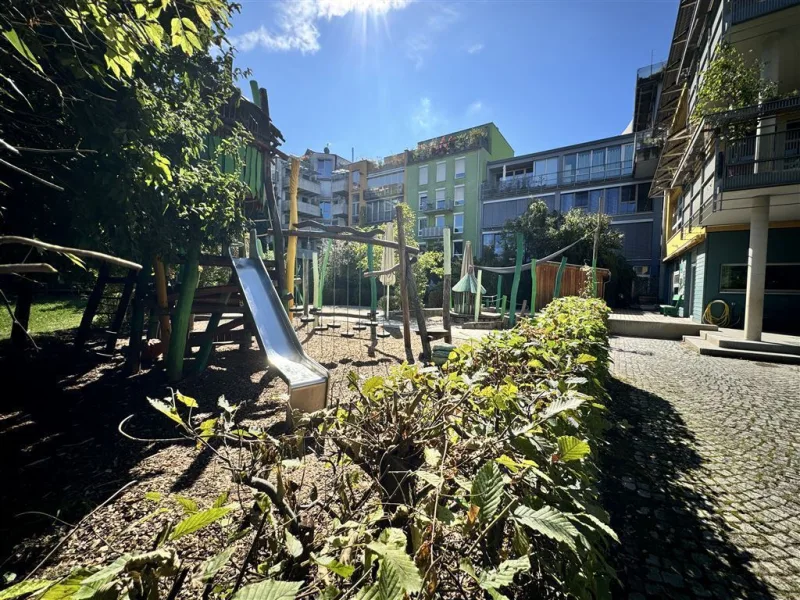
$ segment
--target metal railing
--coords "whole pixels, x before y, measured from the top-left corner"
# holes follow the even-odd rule
[[[728,142],[721,158],[723,165],[717,165],[717,172],[722,173],[721,190],[726,191],[800,183],[800,130],[745,137]]]
[[[656,134],[656,131],[652,128],[644,130],[635,133],[635,149],[637,152],[651,148],[660,147],[663,143],[663,138]]]
[[[427,227],[419,229],[419,238],[439,238],[443,237],[443,227]]]
[[[435,212],[452,211],[454,207],[453,201],[448,199],[449,200],[427,201],[429,202],[420,203],[420,212]]]
[[[713,113],[705,117],[706,123],[713,126],[722,126],[726,124],[745,121],[754,121],[761,118],[777,115],[786,112],[794,112],[800,110],[800,95],[793,95],[787,97],[767,101],[760,104],[753,105],[737,109]]]
[[[800,5],[800,0],[731,0],[730,7],[732,24],[736,24],[793,6]]]
[[[404,185],[401,183],[396,183],[373,188],[367,188],[364,193],[365,200],[372,200],[391,197],[401,195],[404,193]]]

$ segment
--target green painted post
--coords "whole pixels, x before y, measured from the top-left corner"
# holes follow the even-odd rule
[[[524,250],[524,244],[522,234],[518,232],[516,235],[516,258],[514,276],[512,284],[509,312],[509,324],[512,328],[516,322],[516,314],[517,298],[521,276],[521,272]]]
[[[566,267],[567,261],[566,257],[562,257],[562,259],[557,272],[555,284],[553,297],[556,298],[560,297],[561,286],[564,272]]]
[[[500,314],[501,328],[502,328],[507,306],[507,298],[506,296],[502,296],[501,306],[500,310]]]
[[[318,308],[321,303],[320,278],[318,252],[313,252],[312,255],[313,283],[314,290],[313,291],[313,304],[315,308]]]
[[[531,299],[530,312],[531,316],[535,316],[536,299],[537,289],[536,261],[537,259],[532,259],[531,264],[531,277],[532,281],[531,290]]]
[[[597,297],[597,287],[596,258],[593,258],[592,265],[592,297]]]
[[[329,259],[332,244],[332,240],[327,240],[325,250],[323,254],[322,265],[320,275],[320,282],[317,308],[321,310],[323,302],[323,294],[325,282]]]
[[[501,300],[502,296],[502,275],[497,273],[497,288],[495,304],[496,311],[500,309]]]
[[[474,311],[474,321],[478,322],[480,318],[481,298],[482,274],[482,270],[478,270],[477,275],[477,288],[475,300]]]
[[[377,284],[376,277],[370,277],[371,298],[370,302],[371,320],[377,312]],[[374,254],[373,247],[371,244],[367,246],[368,272],[374,271]]]
[[[176,308],[176,312],[172,325],[172,332],[166,361],[167,375],[170,382],[178,382],[183,376],[183,362],[193,301],[199,277],[199,266],[200,244],[193,242],[187,253],[186,261],[181,270],[181,289]]]

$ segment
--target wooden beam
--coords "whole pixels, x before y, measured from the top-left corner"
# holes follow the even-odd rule
[[[400,271],[400,279],[401,301],[403,324],[403,336],[406,359],[409,364],[415,363],[411,342],[410,315],[408,273],[409,268],[406,258],[405,234],[403,224],[403,206],[399,204],[395,207],[397,220],[398,236],[397,235],[398,243]],[[427,339],[427,335],[423,335],[424,324],[420,331],[421,339]]]
[[[451,286],[452,272],[451,253],[452,249],[451,240],[451,231],[449,227],[443,229],[444,247],[443,282],[442,293],[442,316],[443,328],[445,332],[444,338],[446,343],[451,344],[452,341],[450,313],[451,297]]]
[[[57,273],[57,269],[46,263],[13,263],[0,265],[0,274],[31,273],[41,273],[52,274]]]
[[[399,243],[387,241],[381,239],[363,238],[348,234],[337,234],[319,231],[312,231],[294,230],[284,232],[287,236],[305,237],[315,239],[327,239],[340,240],[359,243],[375,245],[399,250]],[[409,254],[418,254],[420,249],[412,246],[406,246],[405,251]]]
[[[140,270],[143,268],[140,264],[115,257],[104,253],[69,247],[46,243],[39,240],[18,236],[8,236],[4,235],[0,237],[0,245],[5,244],[17,244],[31,246],[44,250],[97,259],[107,263],[125,267],[131,269]]]
[[[400,269],[399,263],[390,268],[380,271],[367,271],[363,273],[363,278],[379,277],[385,275],[393,273]]]

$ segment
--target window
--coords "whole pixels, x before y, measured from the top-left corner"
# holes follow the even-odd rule
[[[463,254],[463,246],[464,244],[463,240],[454,240],[453,243],[453,248],[452,252],[454,256],[462,256]]]
[[[441,210],[445,208],[445,188],[440,188],[435,190],[436,208]]]
[[[624,175],[630,175],[633,171],[633,166],[634,144],[627,144],[623,146],[622,155],[623,155],[622,174]]]
[[[551,158],[549,159],[542,159],[534,162],[533,180],[532,181],[533,185],[544,186],[552,186],[557,184],[558,174],[558,158]]]
[[[388,173],[368,176],[367,183],[367,187],[372,188],[377,188],[390,185],[403,183],[403,172],[398,172],[394,173]],[[424,183],[420,180],[420,185],[427,184],[427,173],[426,175],[426,180]],[[423,167],[419,167],[421,172]]]
[[[591,166],[591,179],[602,179],[605,174],[605,167],[606,151],[605,148],[598,150],[592,150]]]
[[[317,174],[324,177],[331,177],[333,169],[333,161],[330,159],[317,159]]]
[[[419,210],[423,211],[427,209],[428,193],[426,192],[419,192]]]
[[[588,208],[589,212],[595,213],[599,212],[601,199],[603,196],[605,190],[598,189],[589,191],[589,204]]]
[[[784,293],[800,293],[800,263],[773,263],[766,265],[765,288],[765,293],[779,294]],[[720,293],[742,293],[746,291],[747,275],[747,264],[722,264],[720,274]]]
[[[361,172],[359,171],[353,171],[351,176],[352,178],[352,186],[357,187],[360,183]]]
[[[360,204],[360,195],[357,193],[351,195],[351,204],[356,205]]]
[[[569,155],[565,155],[563,159],[563,168],[562,179],[565,184],[570,184],[575,182],[575,174],[577,163],[577,154],[571,154]]]
[[[499,256],[503,254],[503,236],[502,232],[490,232],[486,233],[483,233],[482,238],[483,254],[494,254],[495,256]]]
[[[444,228],[445,226],[445,216],[443,215],[436,215],[435,218],[435,222],[434,226],[437,228]]]
[[[427,226],[427,217],[420,217],[418,221],[418,233],[421,237],[423,234],[423,230],[428,227]]]
[[[587,151],[585,152],[581,152],[577,154],[577,174],[576,181],[589,181],[589,176],[591,157],[591,153]]]
[[[637,276],[640,277],[646,278],[650,277],[650,266],[644,265],[638,265],[632,267]]]
[[[464,204],[465,196],[464,197],[465,191],[465,185],[454,186],[454,206],[461,206]]]
[[[646,183],[637,185],[637,205],[636,212],[651,212],[653,209],[653,200],[648,196],[650,187],[650,183]]]
[[[419,167],[419,185],[428,185],[428,165],[424,165]]]
[[[562,193],[560,197],[560,212],[567,212],[574,207],[575,195],[574,193]]]
[[[604,210],[605,214],[612,215],[619,214],[619,208],[620,188],[609,188],[605,190]]]
[[[465,177],[465,165],[466,159],[462,157],[455,160],[455,178],[460,179]]]
[[[464,227],[464,213],[454,213],[453,226],[453,233],[463,233]]]
[[[436,166],[436,182],[441,182],[445,181],[446,177],[446,162],[439,162]]]
[[[576,208],[580,208],[584,209],[588,208],[589,204],[589,191],[579,192],[575,193],[575,198],[574,205]]]
[[[619,177],[621,173],[621,146],[613,146],[607,148],[606,165],[606,177]]]

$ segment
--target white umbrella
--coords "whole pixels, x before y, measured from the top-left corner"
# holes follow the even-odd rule
[[[462,258],[461,275],[460,273],[462,279],[469,273],[473,272],[474,268],[471,245],[471,241],[467,240],[464,244],[463,256]]]
[[[380,281],[386,288],[386,317],[388,320],[390,296],[390,287],[395,284],[396,280],[395,272],[391,272],[380,276]],[[385,271],[394,267],[396,263],[395,260],[395,250],[384,246],[381,261],[380,271]],[[393,222],[388,222],[385,226],[384,241],[394,241]]]

